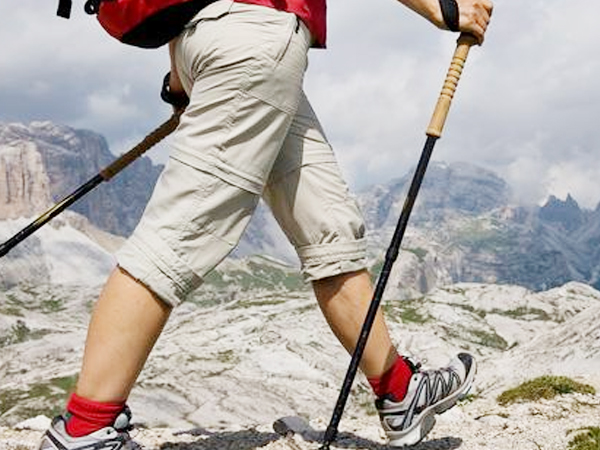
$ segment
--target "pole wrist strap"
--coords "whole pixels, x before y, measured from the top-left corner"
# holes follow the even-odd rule
[[[160,95],[162,100],[171,105],[177,109],[183,109],[189,104],[189,99],[187,95],[183,93],[173,93],[170,88],[170,71],[164,77],[161,91]]]
[[[458,4],[456,0],[439,0],[440,5],[443,19],[447,27],[452,31],[456,32],[460,31],[459,28],[459,9]]]

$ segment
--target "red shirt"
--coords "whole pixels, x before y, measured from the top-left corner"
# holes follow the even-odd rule
[[[306,25],[311,32],[315,40],[315,45],[319,47],[324,47],[326,42],[326,0],[234,0],[238,2],[261,5],[296,14]]]

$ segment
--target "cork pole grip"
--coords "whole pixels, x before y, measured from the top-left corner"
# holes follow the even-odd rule
[[[149,134],[138,144],[132,149],[120,157],[106,168],[102,169],[99,173],[102,177],[104,181],[108,181],[127,166],[175,130],[179,123],[181,112],[180,111],[174,113],[170,118]]]
[[[477,43],[474,37],[468,34],[462,33],[457,42],[457,46],[455,51],[440,95],[438,98],[437,103],[426,132],[427,136],[438,138],[441,137],[442,132],[449,110],[451,103],[453,97],[471,46]]]

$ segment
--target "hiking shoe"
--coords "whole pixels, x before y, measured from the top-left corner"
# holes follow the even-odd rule
[[[405,358],[413,370],[413,374],[405,398],[399,402],[386,396],[375,400],[383,428],[389,439],[389,445],[398,447],[415,445],[423,439],[435,425],[435,415],[440,414],[454,406],[461,399],[465,397],[472,385],[476,369],[476,363],[474,357],[468,353],[460,353],[451,360],[448,366],[437,370],[421,370],[419,365],[409,359]]]
[[[66,431],[66,424],[67,418],[64,416],[58,416],[54,418],[49,429],[45,433],[37,450],[138,450],[142,447],[133,441],[129,435],[129,431],[133,428],[130,424],[131,418],[131,411],[126,407],[115,420],[113,426],[103,428],[87,435],[80,437],[70,437]]]

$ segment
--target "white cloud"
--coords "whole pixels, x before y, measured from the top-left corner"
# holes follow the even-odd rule
[[[555,195],[560,198],[566,198],[568,194],[575,198],[580,204],[589,205],[595,205],[598,201],[598,181],[600,178],[600,166],[595,159],[591,160],[585,156],[584,158],[567,161],[562,161],[552,164],[548,170],[546,183],[547,187],[547,192]]]
[[[108,91],[92,92],[88,95],[86,101],[88,113],[86,117],[85,121],[90,123],[82,123],[77,126],[86,126],[91,128],[94,124],[108,126],[137,118],[139,115],[139,109],[131,97],[131,91],[128,85],[123,87],[114,87]]]
[[[568,190],[583,206],[595,207],[600,198],[600,178],[595,170],[598,142],[596,121],[600,113],[600,59],[596,56],[600,30],[595,23],[600,13],[598,0],[535,0],[529,1],[497,0],[493,20],[484,46],[471,51],[442,138],[435,148],[434,159],[450,161],[467,160],[499,172],[514,184],[519,198],[538,201],[550,192],[563,197]],[[425,138],[424,133],[454,48],[455,35],[437,30],[393,0],[329,1],[330,49],[311,53],[306,89],[338,154],[344,172],[356,187],[381,182],[400,176],[416,163]],[[104,134],[114,146],[144,135],[171,114],[158,97],[162,77],[168,68],[166,50],[150,51],[135,49],[117,43],[81,10],[83,2],[74,2],[73,19],[67,21],[54,17],[56,2],[23,1],[1,3],[0,54],[0,121],[47,119],[72,125],[82,124]]]

